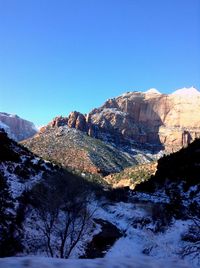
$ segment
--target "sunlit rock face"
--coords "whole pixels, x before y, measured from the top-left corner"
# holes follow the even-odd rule
[[[47,128],[57,126],[66,126],[77,129],[86,133],[90,136],[119,145],[124,145],[130,147],[137,145],[141,148],[153,150],[155,152],[163,149],[168,152],[176,151],[183,147],[187,146],[192,141],[196,138],[200,137],[200,92],[196,89],[192,87],[180,89],[170,94],[162,94],[153,88],[145,92],[138,91],[125,93],[118,97],[107,100],[101,107],[93,109],[91,112],[85,115],[75,111],[70,113],[68,117],[56,117],[53,121],[48,124]]]
[[[148,143],[154,145],[159,145],[168,151],[175,151],[186,145],[200,135],[200,119],[199,115],[200,109],[200,92],[193,88],[186,89],[184,88],[169,95],[161,94],[153,90],[150,90],[145,93],[137,92],[130,92],[113,99],[107,100],[103,106],[98,109],[93,110],[89,115],[91,123],[96,126],[102,131],[108,133],[113,131],[121,135],[126,140],[133,140],[140,143]]]
[[[23,144],[36,154],[47,160],[50,160],[61,165],[77,171],[86,172],[93,174],[102,174],[106,175],[111,173],[118,172],[127,166],[134,165],[137,161],[134,156],[129,156],[127,153],[120,150],[116,147],[106,143],[102,141],[89,136],[84,132],[78,130],[67,126],[52,127],[50,125],[44,129],[32,138],[22,142]]]
[[[0,128],[2,128],[6,131],[10,138],[15,139],[13,140],[20,141],[26,139],[33,136],[33,135],[37,133],[37,130],[33,123],[24,119],[20,118],[19,116],[1,112],[0,115]]]

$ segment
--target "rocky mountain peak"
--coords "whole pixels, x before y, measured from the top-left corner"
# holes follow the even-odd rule
[[[168,152],[172,152],[186,146],[196,138],[200,136],[200,121],[199,117],[200,107],[200,93],[195,87],[183,88],[174,92],[173,94],[162,94],[154,88],[152,88],[145,92],[134,91],[123,94],[115,98],[109,99],[100,107],[94,109],[86,115],[76,111],[71,112],[68,117],[56,117],[48,126],[52,127],[67,126],[81,131],[92,137],[120,146],[125,146],[130,150],[136,147],[150,150],[154,153],[164,149]]]
[[[7,133],[9,137],[17,141],[20,141],[28,138],[32,136],[37,133],[37,130],[34,124],[31,122],[21,118],[19,116],[6,113],[2,112],[0,112],[0,128],[3,128]]]
[[[69,128],[73,128],[86,132],[87,130],[87,125],[86,120],[88,123],[89,117],[89,115],[86,116],[79,112],[75,111],[74,111],[70,113],[68,117],[59,116],[54,118],[46,127],[42,127],[40,130],[40,132],[44,132],[46,129],[51,128],[64,126],[68,126]]]
[[[58,127],[66,125],[68,122],[68,118],[66,117],[60,116],[58,116],[54,118],[49,124],[49,126],[54,127]]]
[[[75,128],[79,130],[86,131],[87,128],[86,123],[86,119],[85,115],[84,115],[81,113],[76,111],[69,113],[68,122],[68,126],[71,128]]]

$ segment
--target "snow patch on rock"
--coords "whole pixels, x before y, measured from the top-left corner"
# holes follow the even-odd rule
[[[177,90],[172,93],[172,95],[176,95],[189,96],[200,96],[200,91],[199,91],[194,87],[193,86],[188,88],[185,87]]]
[[[144,92],[147,94],[162,94],[155,88],[150,88],[150,89]]]

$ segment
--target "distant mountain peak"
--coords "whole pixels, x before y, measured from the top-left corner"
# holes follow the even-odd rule
[[[20,118],[19,116],[3,112],[0,112],[0,128],[2,128],[7,132],[8,136],[16,141],[20,141],[28,138],[31,137],[36,134],[38,130],[37,129],[33,123],[24,119]]]
[[[155,88],[150,88],[150,89],[144,92],[147,94],[162,94]]]
[[[200,95],[200,91],[199,91],[194,87],[193,86],[188,88],[185,87],[177,90],[172,93],[172,95],[184,95],[182,96],[187,95],[191,95],[189,96],[194,95]]]

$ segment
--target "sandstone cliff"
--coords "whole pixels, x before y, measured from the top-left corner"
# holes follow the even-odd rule
[[[99,108],[92,110],[89,114],[85,115],[78,112],[71,112],[68,118],[57,117],[48,126],[54,126],[67,125],[71,128],[75,128],[87,133],[90,136],[119,145],[128,146],[129,148],[136,147],[148,149],[154,152],[164,149],[168,152],[172,152],[186,146],[196,138],[200,136],[200,92],[193,88],[184,88],[171,94],[161,94],[154,89],[144,92],[128,92],[118,97],[108,100]]]
[[[20,141],[33,136],[33,135],[37,133],[37,131],[33,123],[23,119],[16,115],[12,115],[7,113],[0,113],[0,128],[2,128],[6,131],[10,138],[14,139],[16,141]]]
[[[168,152],[176,151],[192,142],[195,138],[200,136],[200,120],[199,116],[200,108],[200,93],[194,88],[179,90],[169,95],[160,93],[154,89],[144,93],[140,92],[128,92],[116,98],[107,100],[101,107],[93,110],[89,114],[85,115],[78,112],[71,112],[68,117],[57,117],[39,132],[34,138],[27,140],[24,144],[35,153],[47,159],[55,161],[65,166],[85,172],[94,173],[99,173],[104,175],[121,171],[126,167],[133,165],[147,163],[162,156],[163,151]]]

